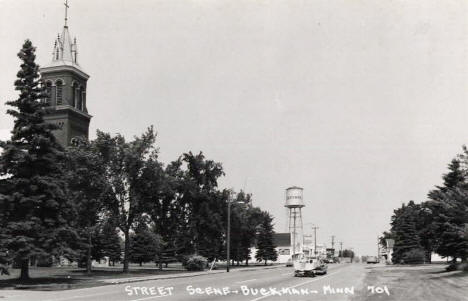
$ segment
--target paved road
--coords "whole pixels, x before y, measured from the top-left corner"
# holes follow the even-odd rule
[[[0,301],[7,300],[18,301],[22,300],[53,301],[86,301],[95,300],[118,301],[149,301],[153,300],[162,301],[197,300],[256,301],[263,300],[267,301],[286,300],[348,300],[354,290],[356,294],[361,288],[362,280],[365,274],[365,266],[358,264],[343,264],[341,265],[330,265],[327,275],[310,278],[303,278],[293,277],[293,269],[289,267],[282,267],[274,269],[264,269],[252,271],[234,271],[230,273],[212,274],[194,277],[162,280],[154,280],[73,290],[49,292],[27,291],[0,291]]]

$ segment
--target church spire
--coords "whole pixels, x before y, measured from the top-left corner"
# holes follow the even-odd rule
[[[53,54],[52,63],[72,64],[78,66],[77,57],[77,48],[76,39],[72,43],[68,29],[68,9],[69,7],[68,0],[65,0],[65,11],[64,26],[62,32],[62,34],[58,36],[55,42]]]
[[[68,0],[65,0],[65,4],[64,2],[65,8],[65,18],[64,27],[67,27],[67,19],[68,21],[67,16],[67,12],[69,7],[68,2]]]

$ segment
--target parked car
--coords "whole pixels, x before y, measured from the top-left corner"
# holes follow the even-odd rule
[[[286,267],[292,267],[293,265],[293,263],[292,258],[289,258],[286,263]]]
[[[368,264],[375,264],[379,263],[379,261],[377,257],[378,256],[368,256],[366,262]]]

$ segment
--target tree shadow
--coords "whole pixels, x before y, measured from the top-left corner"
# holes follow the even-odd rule
[[[8,279],[0,280],[0,289],[7,289],[44,290],[58,290],[69,289],[74,288],[74,285],[82,280],[65,277],[39,277],[37,278],[31,278],[27,280],[21,280],[17,278]]]

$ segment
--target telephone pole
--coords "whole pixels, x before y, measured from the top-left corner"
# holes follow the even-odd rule
[[[334,251],[334,245],[335,241],[334,243],[335,236],[333,235],[332,234],[331,239],[332,248]]]
[[[343,242],[341,241],[339,242],[340,246],[340,257],[343,257],[343,248],[342,250]]]
[[[377,238],[377,259],[380,260],[380,248],[379,244],[380,246],[380,240],[378,236]]]

